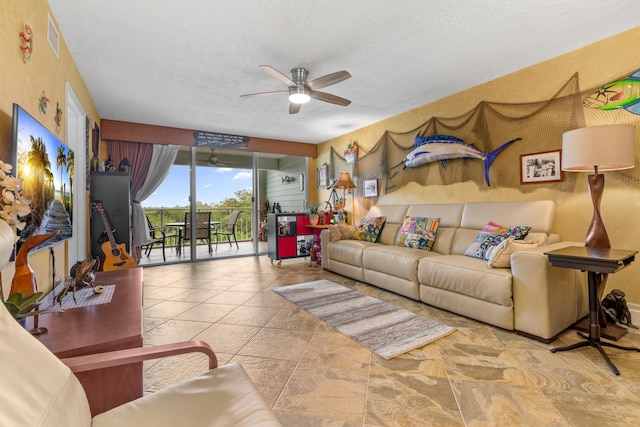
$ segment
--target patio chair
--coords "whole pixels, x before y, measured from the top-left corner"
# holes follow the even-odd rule
[[[131,426],[223,426],[227,427],[254,426],[264,427],[281,425],[240,364],[234,363],[218,367],[216,355],[208,344],[198,341],[134,348],[59,359],[16,321],[0,303],[0,328],[2,335],[0,342],[0,369],[3,373],[3,385],[0,389],[0,426],[64,426],[68,427]],[[81,384],[74,374],[186,353],[194,351],[206,354],[209,361],[209,371],[128,402],[92,417],[88,400]]]
[[[161,244],[162,248],[163,261],[166,262],[165,246],[166,246],[167,239],[177,237],[177,234],[168,234],[163,231],[157,227],[153,226],[148,216],[145,214],[146,219],[148,227],[150,231],[150,239],[141,246],[144,251],[146,256],[149,257],[154,244],[159,243]]]
[[[208,243],[209,254],[212,254],[211,237],[211,214],[210,210],[205,212],[196,212],[196,236],[196,240],[202,240]],[[185,224],[184,228],[180,230],[180,246],[185,243],[191,240],[191,216],[189,212],[185,212]]]
[[[235,229],[237,221],[240,211],[236,210],[237,211],[232,211],[227,222],[224,227],[219,227],[213,231],[213,236],[215,236],[216,250],[217,251],[218,240],[218,236],[226,236],[230,246],[232,246],[230,238],[232,235],[238,249],[239,247],[235,233]]]

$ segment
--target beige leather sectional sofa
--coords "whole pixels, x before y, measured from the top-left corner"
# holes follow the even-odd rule
[[[588,295],[585,275],[576,270],[552,267],[544,253],[550,250],[583,243],[577,242],[560,242],[560,236],[551,232],[555,206],[553,201],[539,201],[448,204],[378,205],[371,208],[366,217],[386,216],[386,221],[376,243],[357,240],[342,240],[332,241],[329,230],[322,230],[322,267],[361,282],[365,282],[455,313],[547,342],[588,313]],[[506,227],[519,226],[532,227],[524,241],[537,241],[541,246],[512,253],[510,268],[490,268],[485,260],[463,255],[489,220]],[[394,243],[405,216],[439,218],[440,223],[432,251],[396,246]]]

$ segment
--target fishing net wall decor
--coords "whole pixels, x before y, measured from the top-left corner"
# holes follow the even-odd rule
[[[378,196],[396,191],[412,181],[421,185],[444,185],[467,181],[477,182],[480,191],[495,187],[517,188],[522,192],[530,192],[542,187],[562,192],[573,191],[577,174],[564,174],[563,181],[525,184],[520,183],[520,156],[562,149],[562,133],[579,127],[618,123],[636,124],[636,134],[640,134],[640,117],[623,109],[606,111],[585,107],[582,102],[597,89],[580,91],[577,72],[548,100],[529,103],[496,103],[483,101],[467,112],[456,117],[446,118],[434,117],[406,132],[386,131],[373,147],[366,152],[361,149],[358,159],[352,169],[343,156],[332,148],[330,155],[330,176],[335,177],[340,170],[352,170],[357,188],[355,192],[356,197],[363,197],[362,179],[378,178]],[[521,138],[498,155],[489,170],[490,186],[485,183],[483,160],[471,158],[453,159],[446,162],[446,167],[437,161],[416,167],[403,168],[403,158],[414,149],[414,141],[416,136],[452,135],[485,152],[491,152],[506,142],[516,138]],[[611,177],[636,188],[640,188],[640,167],[628,170],[608,173]],[[636,160],[639,150],[636,146]],[[602,147],[606,150],[606,140]]]

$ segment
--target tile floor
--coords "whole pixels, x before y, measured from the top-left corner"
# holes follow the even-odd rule
[[[566,330],[557,341],[548,345],[383,291],[308,265],[304,259],[284,260],[280,269],[261,256],[152,267],[145,267],[144,339],[146,346],[199,338],[210,343],[218,355],[219,363],[240,362],[284,426],[548,426],[631,426],[640,423],[640,353],[609,349],[605,350],[622,373],[619,377],[613,375],[595,349],[589,348],[553,354],[548,349],[577,341],[576,331]],[[423,315],[457,327],[456,332],[436,342],[389,361],[382,359],[324,324],[271,291],[272,287],[321,279],[332,280]],[[200,355],[184,355],[145,364],[144,373],[145,391],[150,392],[206,370],[206,359]],[[633,330],[618,342],[622,345],[640,346],[640,332]]]

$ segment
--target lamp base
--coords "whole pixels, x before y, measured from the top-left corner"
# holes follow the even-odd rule
[[[604,175],[596,173],[596,174],[588,176],[588,180],[589,192],[591,196],[594,209],[591,223],[588,229],[585,241],[585,247],[602,248],[611,248],[611,246],[608,235],[605,228],[603,220],[600,213],[600,204],[604,189]]]

